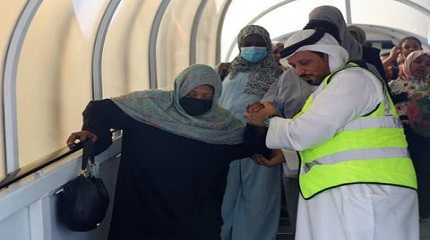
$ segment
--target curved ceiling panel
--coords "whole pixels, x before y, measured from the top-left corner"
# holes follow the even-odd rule
[[[234,0],[229,8],[225,22],[223,31],[222,40],[221,59],[225,61],[231,60],[238,52],[235,41],[236,36],[242,27],[249,23],[253,23],[261,25],[268,29],[272,37],[277,37],[301,29],[307,21],[308,12],[315,7],[322,5],[332,5],[338,7],[343,13],[346,18],[351,18],[352,24],[356,23],[360,24],[373,25],[398,29],[402,32],[410,32],[424,39],[429,37],[430,0],[381,0],[377,1],[367,0],[354,0],[348,1],[340,0],[310,1],[312,0],[268,1],[258,1]],[[346,9],[346,2],[350,2],[351,12]],[[348,13],[352,14],[347,16]]]
[[[425,15],[422,11],[420,11],[400,2],[391,0],[381,0],[377,1],[367,0],[351,1],[352,17],[352,22],[359,24],[370,24],[390,27],[410,32],[418,35],[422,37],[427,37],[429,30],[429,16]],[[385,9],[382,12],[381,9]]]

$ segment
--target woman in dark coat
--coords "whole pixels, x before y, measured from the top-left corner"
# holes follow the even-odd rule
[[[221,215],[221,207],[226,181],[226,177],[230,161],[252,155],[253,153],[269,151],[264,147],[264,137],[260,143],[242,143],[244,126],[229,113],[216,104],[221,93],[221,82],[217,73],[207,65],[193,65],[182,72],[175,81],[175,89],[171,91],[152,90],[137,92],[109,100],[93,101],[85,108],[83,130],[70,136],[68,144],[89,138],[96,142],[97,152],[104,151],[111,143],[111,129],[123,129],[122,157],[117,183],[113,214],[109,240],[129,239],[162,240],[192,239],[201,240],[220,239]]]

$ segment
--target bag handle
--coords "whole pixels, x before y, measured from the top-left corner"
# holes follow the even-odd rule
[[[82,162],[81,168],[80,175],[87,177],[90,176],[94,176],[95,174],[94,165],[95,167],[94,146],[95,144],[89,139],[86,140],[78,143],[73,146],[73,149],[77,149],[81,148],[83,149]],[[64,190],[64,186],[63,186],[55,192],[55,196],[61,194]]]
[[[90,140],[88,140],[83,143],[83,152],[82,159],[81,172],[89,172],[91,175],[91,171],[87,171],[90,170],[88,169],[95,165],[95,159],[94,152],[95,144]]]

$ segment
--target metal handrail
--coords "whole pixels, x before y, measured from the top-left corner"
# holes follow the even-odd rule
[[[19,168],[13,172],[6,175],[6,176],[0,183],[0,190],[8,187],[12,184],[17,182],[22,179],[35,173],[51,164],[55,163],[76,152],[81,150],[90,144],[90,140],[86,140],[76,144],[71,148],[65,147],[51,154],[40,161],[36,161]]]

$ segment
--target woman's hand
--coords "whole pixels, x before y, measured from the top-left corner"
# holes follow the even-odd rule
[[[389,64],[391,64],[398,61],[397,60],[397,59],[401,52],[401,51],[400,47],[396,46],[394,46],[390,51],[389,55],[385,60],[384,58],[383,63],[384,65]]]
[[[254,155],[253,159],[255,160],[257,164],[262,165],[268,167],[272,167],[277,166],[285,162],[285,159],[281,150],[273,150],[271,157],[269,159],[260,154],[256,155]]]
[[[264,126],[264,121],[268,118],[272,116],[277,115],[278,113],[276,109],[273,104],[274,103],[268,102],[262,102],[264,103],[259,103],[259,105],[255,107],[255,110],[250,108],[252,108],[253,107],[249,107],[247,113],[246,111],[245,116],[248,122],[249,123],[256,126]]]
[[[86,130],[82,130],[82,131],[72,133],[67,140],[67,144],[71,150],[73,148],[79,143],[85,141],[89,139],[93,142],[96,142],[97,140],[98,139],[96,135],[91,132]]]
[[[252,104],[247,106],[247,112],[250,113],[254,113],[259,111],[264,108],[264,105],[260,102],[256,102]]]

